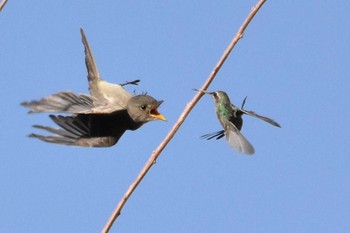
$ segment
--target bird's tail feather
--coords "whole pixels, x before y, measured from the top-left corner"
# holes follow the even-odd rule
[[[209,140],[215,138],[216,138],[216,140],[220,139],[221,138],[225,135],[224,132],[224,130],[220,130],[222,131],[219,131],[207,134],[201,136],[200,138]]]

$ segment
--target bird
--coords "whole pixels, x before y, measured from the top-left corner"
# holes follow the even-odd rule
[[[34,128],[44,130],[52,134],[45,136],[33,133],[27,136],[32,138],[36,138],[46,142],[71,146],[94,147],[109,147],[116,144],[126,130],[136,130],[146,123],[151,121],[158,120],[166,121],[166,118],[158,112],[158,108],[163,102],[163,100],[157,100],[151,96],[144,93],[137,95],[133,95],[125,90],[123,86],[130,84],[137,85],[140,80],[136,80],[122,84],[115,84],[109,83],[103,80],[100,75],[91,49],[88,43],[84,30],[81,27],[80,31],[84,48],[90,95],[86,94],[78,94],[68,91],[59,92],[43,98],[39,100],[27,101],[21,103],[21,105],[30,109],[28,113],[39,113],[43,112],[54,113],[62,113],[66,115],[60,115],[50,114],[49,116],[60,128],[56,128],[39,125],[33,125]]]
[[[243,135],[240,131],[242,128],[243,122],[242,115],[246,114],[260,119],[271,124],[271,125],[281,128],[280,124],[273,120],[267,117],[259,115],[252,111],[245,110],[244,107],[247,97],[244,98],[241,108],[236,107],[230,100],[228,95],[224,91],[220,91],[208,92],[203,90],[193,89],[196,91],[211,95],[214,101],[216,114],[219,121],[223,128],[224,129],[213,133],[206,134],[201,137],[202,138],[209,140],[213,138],[219,139],[225,136],[228,144],[239,152],[244,154],[251,155],[255,153],[254,147],[251,144]]]

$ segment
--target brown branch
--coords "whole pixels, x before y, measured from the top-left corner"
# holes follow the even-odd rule
[[[173,137],[188,115],[202,96],[203,96],[203,92],[198,92],[194,97],[187,105],[177,121],[164,139],[160,144],[157,149],[153,152],[149,159],[135,180],[130,186],[118,204],[116,208],[110,217],[103,230],[102,229],[102,233],[108,233],[117,217],[119,216],[123,207],[129,198],[142,180],[155,162],[158,157],[163,150]],[[214,79],[219,70],[232,50],[236,44],[243,36],[245,30],[257,12],[267,0],[260,0],[253,8],[248,16],[241,26],[233,39],[214,68],[210,75],[201,88],[202,90],[206,90]]]
[[[0,4],[0,11],[1,11],[7,2],[7,0],[3,0]]]

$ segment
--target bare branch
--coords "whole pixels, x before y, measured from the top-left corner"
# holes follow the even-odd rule
[[[164,139],[157,148],[152,154],[147,162],[144,166],[135,180],[130,186],[120,201],[110,217],[103,230],[102,229],[102,233],[108,233],[117,217],[119,216],[123,207],[129,198],[142,180],[155,162],[160,154],[173,137],[180,127],[190,112],[194,107],[199,100],[203,96],[203,92],[197,92],[193,99],[189,102],[182,113],[179,117],[177,121]],[[236,44],[243,36],[245,30],[255,15],[262,6],[267,0],[260,0],[253,8],[246,19],[241,26],[231,42],[216,65],[211,73],[208,78],[200,89],[202,90],[206,90],[214,79],[216,75],[225,61]]]
[[[0,13],[1,11],[7,2],[7,0],[3,0],[0,4]]]

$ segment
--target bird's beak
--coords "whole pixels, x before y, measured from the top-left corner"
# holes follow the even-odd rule
[[[210,92],[199,89],[193,89],[194,91],[201,92],[205,94],[207,94],[211,95],[215,92]]]
[[[162,103],[163,103],[162,99],[160,102],[159,100],[157,106],[154,107],[150,112],[150,116],[154,117],[155,118],[160,120],[167,121],[165,117],[163,115],[159,113],[157,109],[161,104]]]

